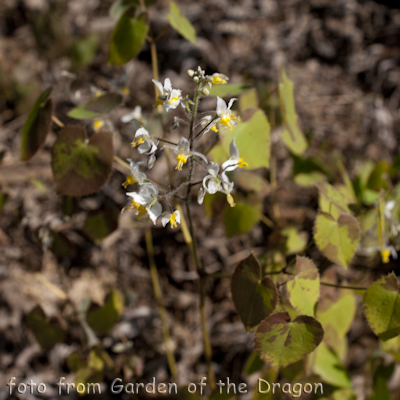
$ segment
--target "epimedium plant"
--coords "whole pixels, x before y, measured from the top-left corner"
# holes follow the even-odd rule
[[[273,222],[262,213],[262,203],[265,196],[276,189],[276,160],[270,149],[270,123],[254,88],[230,84],[227,76],[217,72],[209,76],[200,68],[187,71],[195,86],[193,99],[182,95],[181,89],[173,89],[170,78],[161,83],[158,78],[155,39],[148,37],[149,25],[146,8],[150,2],[117,0],[110,11],[118,21],[111,37],[109,62],[121,66],[137,55],[147,38],[151,47],[156,95],[155,111],[163,118],[162,107],[169,113],[180,113],[174,119],[173,129],[183,133],[179,140],[172,141],[166,129],[158,136],[140,122],[145,120],[138,109],[123,117],[122,123],[137,122],[131,145],[141,157],[146,156],[149,171],[164,153],[168,164],[169,183],[156,183],[145,171],[144,163],[134,154],[126,163],[113,154],[113,129],[109,114],[125,100],[123,94],[100,92],[94,88],[92,98],[78,105],[68,113],[69,117],[92,122],[93,133],[89,138],[84,127],[63,125],[53,113],[51,89],[44,91],[31,110],[22,132],[21,159],[27,162],[44,143],[52,120],[62,127],[52,147],[52,167],[56,192],[69,196],[85,196],[99,190],[108,181],[114,159],[130,170],[123,185],[129,200],[122,211],[133,212],[138,220],[148,219],[175,228],[179,223],[198,270],[201,322],[210,388],[215,389],[211,347],[205,312],[206,280],[219,276],[207,273],[199,257],[191,210],[193,189],[197,191],[197,201],[209,216],[222,206],[227,236],[249,232],[260,220],[282,236],[276,250],[259,259],[252,254],[239,263],[232,275],[220,277],[230,279],[233,303],[246,330],[254,332],[254,352],[243,372],[250,374],[263,368],[262,360],[271,367],[262,371],[262,378],[272,381],[280,374],[286,379],[318,376],[329,386],[331,399],[352,399],[350,376],[344,367],[348,344],[347,337],[362,297],[364,315],[373,332],[379,337],[381,348],[399,358],[400,313],[397,276],[392,273],[377,280],[368,287],[362,287],[356,282],[339,282],[334,267],[321,272],[319,261],[304,256],[313,241],[325,258],[342,269],[348,269],[355,258],[377,265],[379,253],[384,264],[397,257],[400,207],[396,201],[400,191],[389,179],[398,173],[400,163],[364,163],[352,182],[338,157],[334,153],[329,161],[344,183],[330,184],[336,176],[318,157],[305,157],[308,141],[300,128],[294,102],[293,85],[282,67],[275,92],[276,99],[268,107],[281,118],[273,124],[293,158],[293,181],[300,186],[316,188],[319,198],[312,236],[296,227],[280,228],[279,223],[279,204],[273,195]],[[70,370],[77,373],[77,382],[102,379],[104,367],[115,368],[114,363],[100,345],[98,337],[109,333],[122,314],[123,298],[118,289],[112,289],[102,306],[88,303],[76,311],[77,319],[86,335],[90,350],[86,360],[75,353],[69,360]],[[65,339],[65,326],[58,321],[49,320],[39,306],[28,315],[27,322],[42,347],[47,348]],[[169,343],[169,332],[152,247],[151,231],[147,229],[145,234],[154,291],[159,307],[171,376],[176,377],[175,357]],[[117,226],[118,213],[113,209],[103,209],[86,216],[85,231],[98,242]],[[171,26],[192,42],[196,43],[194,29],[172,1],[168,18]],[[140,370],[136,359],[129,357],[119,360],[126,377]],[[201,97],[217,95],[216,109],[208,112],[198,112]],[[377,368],[374,376],[378,381],[374,395],[379,396],[386,379]],[[270,168],[270,184],[252,169]],[[64,236],[54,233],[50,241],[62,247]],[[232,108],[237,100],[240,117]],[[69,301],[65,294],[58,292],[62,300]],[[129,343],[124,343],[122,352],[129,348]],[[171,151],[177,160],[174,168]],[[228,96],[234,96],[226,103],[224,98]]]

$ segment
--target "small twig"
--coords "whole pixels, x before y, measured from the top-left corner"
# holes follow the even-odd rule
[[[60,121],[55,115],[52,115],[52,119],[55,124],[62,128],[66,127],[65,126],[65,124]]]
[[[211,124],[212,124],[217,117],[215,115],[214,117],[199,133],[194,137],[194,141],[200,134],[201,136],[202,132],[204,132],[205,129]]]
[[[154,138],[156,139],[163,142],[176,146],[177,146],[179,145],[175,143],[162,138],[156,137]]]

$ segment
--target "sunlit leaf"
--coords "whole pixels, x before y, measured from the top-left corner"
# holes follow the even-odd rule
[[[287,255],[296,254],[302,252],[306,248],[308,240],[308,233],[304,231],[300,232],[295,228],[291,227],[283,230],[282,235],[286,237],[286,242],[285,246],[286,250],[285,254]]]
[[[241,94],[239,98],[239,108],[242,114],[243,113],[244,113],[246,109],[253,108],[258,108],[259,102],[257,91],[255,88],[253,88]]]
[[[128,9],[120,18],[112,34],[110,45],[109,63],[116,65],[123,65],[135,57],[140,51],[146,39],[149,27],[146,14],[142,14],[137,18],[133,18],[131,10]]]
[[[342,364],[337,354],[324,343],[322,342],[318,347],[315,352],[310,355],[308,359],[313,361],[312,370],[319,375],[326,382],[332,385],[342,388],[350,388],[351,386],[349,375],[347,371]]]
[[[400,335],[400,297],[398,291],[398,283],[396,274],[392,273],[387,276],[380,279],[372,284],[365,293],[363,306],[365,315],[370,326],[374,333],[380,337],[384,341]]]
[[[265,319],[259,326],[255,334],[255,349],[263,360],[276,369],[284,367],[297,361],[307,354],[311,353],[321,343],[324,333],[321,324],[316,320],[309,316],[300,316],[291,322],[288,312],[279,312]]]
[[[293,92],[293,82],[288,79],[284,68],[281,68],[279,76],[279,90],[280,106],[283,119],[286,130],[282,134],[284,142],[291,152],[298,155],[304,153],[308,146],[304,136],[298,125],[298,117],[296,113]]]
[[[230,158],[229,150],[229,146],[233,138],[236,138],[235,142],[238,147],[240,155],[248,165],[249,170],[261,167],[269,168],[270,152],[270,126],[263,110],[257,109],[249,121],[240,123],[231,131],[221,128],[221,144],[215,147],[211,152],[214,162],[222,163]]]
[[[83,230],[93,241],[100,241],[117,229],[118,225],[118,218],[120,214],[120,209],[117,207],[106,207],[103,209],[97,210],[93,210],[89,212],[85,220]]]
[[[93,308],[89,310],[86,319],[88,324],[97,334],[102,335],[107,334],[113,327],[118,320],[122,313],[123,308],[124,304],[123,296],[117,289],[112,289],[106,297],[104,305],[105,306]]]
[[[167,16],[169,22],[174,29],[178,32],[186,39],[195,45],[197,45],[196,38],[196,33],[194,28],[187,18],[183,15],[178,7],[175,2],[171,1],[170,4],[170,10]]]
[[[276,286],[269,277],[262,279],[261,272],[261,267],[258,261],[252,253],[247,258],[239,263],[232,277],[231,286],[232,297],[237,312],[247,331],[260,323],[261,321],[272,313],[276,306],[278,298],[278,294]]]
[[[95,385],[102,382],[104,375],[103,371],[98,370],[90,367],[85,367],[80,369],[76,372],[75,385],[78,389],[78,384],[79,386],[80,394],[84,394],[87,392],[91,394],[94,393],[98,394],[100,389],[99,385]]]
[[[259,222],[262,209],[262,202],[257,196],[253,196],[241,199],[237,199],[234,195],[234,200],[236,204],[235,208],[226,206],[224,214],[224,220],[226,235],[229,237],[251,231],[255,225]]]
[[[347,269],[351,260],[356,251],[358,243],[360,239],[360,229],[359,224],[356,218],[349,214],[341,214],[337,220],[327,213],[319,213],[315,221],[314,230],[314,238],[317,245],[323,255],[333,262],[340,264]]]
[[[52,149],[52,167],[56,188],[59,193],[72,196],[83,196],[94,192],[98,190],[104,185],[107,180],[112,168],[113,154],[113,148],[112,133],[104,131],[96,132],[88,142],[83,127],[69,126],[64,128],[60,131]]]
[[[27,316],[26,319],[27,325],[34,335],[36,339],[40,345],[43,349],[48,349],[52,347],[56,344],[64,341],[65,337],[65,333],[61,326],[56,320],[52,321],[47,318],[44,313],[40,306],[36,306]]]
[[[37,100],[31,110],[28,116],[22,131],[21,156],[21,161],[26,161],[33,157],[33,156],[44,143],[48,132],[49,131],[52,118],[53,106],[52,100],[48,98],[53,88],[49,88],[42,93]]]
[[[239,84],[224,84],[220,85],[214,85],[210,90],[210,95],[213,96],[218,96],[222,98],[228,96],[233,97],[249,91],[251,87]]]
[[[296,261],[296,266],[295,275],[288,280],[287,286],[289,301],[301,314],[313,316],[315,315],[315,307],[320,295],[320,279],[318,270],[312,260],[305,257],[301,257],[297,256]]]

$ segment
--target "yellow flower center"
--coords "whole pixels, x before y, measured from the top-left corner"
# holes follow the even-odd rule
[[[94,121],[93,122],[93,128],[96,132],[97,131],[103,127],[104,125],[104,121],[102,120],[96,120]]]
[[[133,148],[145,142],[145,139],[143,137],[139,137],[136,141],[134,139],[131,143],[131,148]]]
[[[236,205],[233,198],[231,194],[227,194],[227,200],[229,204],[231,207],[235,207]]]
[[[218,130],[216,126],[217,125],[213,125],[210,129],[214,131],[214,132],[218,132]]]
[[[168,103],[171,104],[176,101],[179,101],[179,97],[174,97],[176,98],[172,98],[168,100]]]
[[[243,158],[239,158],[238,163],[239,161],[238,167],[244,167],[248,166],[248,163],[243,160]]]
[[[139,221],[141,217],[147,214],[147,212],[146,208],[133,200],[132,200],[128,207],[124,207],[121,211],[121,215],[127,208],[128,212],[129,212],[135,209],[136,210],[138,211],[137,218]]]
[[[127,95],[130,94],[130,89],[126,86],[124,86],[122,90],[123,94]]]
[[[131,174],[127,176],[125,182],[121,185],[126,189],[128,185],[133,185],[135,182],[135,178],[134,180],[133,174]]]
[[[381,251],[381,256],[383,264],[384,263],[389,263],[390,253],[391,252],[387,249],[383,251]]]
[[[222,84],[226,82],[226,80],[218,76],[214,76],[213,79],[214,80],[210,83],[215,84]]]
[[[188,156],[183,155],[181,150],[181,152],[177,155],[176,160],[177,158],[177,165],[175,169],[179,171],[181,171],[183,166],[187,161]]]
[[[177,227],[176,216],[173,214],[172,214],[169,221],[170,221],[170,224],[171,228],[175,228]]]
[[[151,106],[156,107],[157,107],[161,105],[163,105],[163,101],[162,100],[158,98],[156,102],[157,103],[155,103]]]

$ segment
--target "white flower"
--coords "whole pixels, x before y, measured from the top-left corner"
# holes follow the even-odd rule
[[[214,73],[209,77],[210,79],[211,84],[226,84],[229,79],[226,75],[218,73]]]
[[[187,161],[188,157],[192,156],[196,156],[200,157],[207,163],[208,163],[207,158],[202,154],[198,152],[190,150],[190,146],[189,141],[185,138],[181,138],[179,142],[178,141],[178,146],[177,148],[170,146],[166,145],[162,147],[165,148],[171,148],[177,155],[176,160],[177,158],[177,165],[175,169],[179,171],[181,171],[183,166]]]
[[[122,123],[128,123],[135,119],[136,120],[141,121],[143,117],[142,116],[142,110],[140,106],[136,106],[131,112],[122,116],[120,120],[121,120]]]
[[[217,96],[217,105],[216,112],[217,116],[212,127],[208,128],[204,133],[208,132],[211,128],[214,132],[218,132],[216,125],[218,123],[222,124],[226,129],[232,131],[233,127],[237,124],[240,119],[232,113],[231,108],[236,98],[232,98],[227,105],[223,99]]]
[[[144,182],[140,187],[139,192],[128,192],[126,196],[132,197],[131,204],[127,207],[128,211],[135,209],[138,220],[139,219],[144,216],[149,216],[155,225],[157,219],[160,215],[162,211],[162,206],[157,200],[158,190],[153,184],[149,182]]]
[[[126,160],[130,163],[131,174],[127,176],[126,181],[121,185],[125,188],[125,190],[128,185],[133,185],[131,184],[137,183],[141,184],[147,177],[145,173],[139,171],[139,166],[143,164],[142,162],[135,163],[133,160],[129,159]]]
[[[390,200],[392,201],[388,201],[385,205],[385,211],[384,211],[386,219],[391,219],[392,215],[392,210],[394,209],[396,202],[395,200]]]
[[[203,180],[203,187],[206,192],[210,194],[214,194],[221,189],[221,184],[219,178],[218,180],[219,164],[210,161],[210,165],[206,166],[209,173],[209,175],[205,176]]]
[[[150,136],[147,130],[143,127],[141,127],[136,131],[135,135],[135,139],[132,141],[131,146],[133,148],[139,145],[138,150],[139,154],[144,154],[149,155],[153,153],[157,150],[157,145],[154,141]]]
[[[166,78],[164,82],[164,86],[159,82],[153,79],[153,83],[155,84],[157,88],[160,93],[159,100],[163,102],[166,107],[167,113],[171,109],[176,109],[181,102],[182,92],[180,89],[172,89],[170,78]]]
[[[235,142],[235,138],[234,137],[230,144],[230,157],[227,161],[222,164],[222,173],[224,176],[226,172],[235,170],[238,167],[243,167],[248,166],[248,163],[243,160],[243,158],[240,158],[238,148]]]
[[[229,181],[228,177],[223,173],[219,177],[219,166],[217,163],[211,162],[207,168],[210,175],[205,176],[203,180],[203,187],[199,190],[198,199],[198,203],[202,204],[206,193],[213,194],[219,191],[227,195],[227,200],[231,207],[234,207],[235,205],[231,192],[235,183]]]
[[[181,224],[180,223],[180,214],[179,210],[175,210],[172,214],[168,212],[163,212],[161,215],[162,218],[161,221],[164,228],[170,221],[171,228],[173,228],[177,227],[177,223]]]

